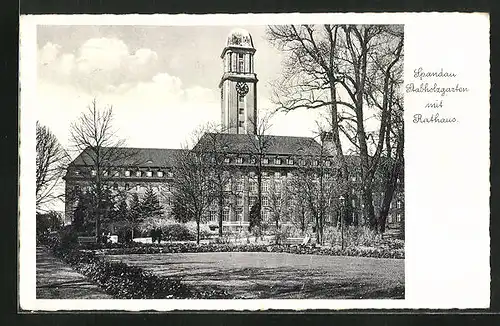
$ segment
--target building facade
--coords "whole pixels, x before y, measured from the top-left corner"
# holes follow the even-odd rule
[[[257,135],[257,76],[255,72],[254,59],[255,49],[250,34],[244,30],[235,29],[229,35],[221,55],[223,62],[222,78],[219,85],[221,93],[221,122],[223,133],[205,133],[193,149],[206,148],[206,144],[217,135],[220,152],[224,155],[224,171],[231,175],[224,189],[225,193],[223,208],[223,228],[233,230],[248,229],[250,210],[257,200],[258,192],[257,184],[258,176],[262,177],[262,212],[266,221],[272,221],[275,214],[283,215],[282,224],[292,220],[294,216],[307,215],[306,204],[297,195],[300,191],[297,185],[297,176],[305,171],[312,171],[312,179],[330,180],[331,184],[330,188],[335,188],[334,176],[339,173],[338,158],[335,152],[331,137],[325,132],[319,141],[311,137],[299,137],[264,135]],[[87,150],[81,153],[69,166],[64,178],[66,182],[66,208],[65,215],[67,223],[72,222],[74,210],[77,204],[74,194],[89,187],[97,176],[116,192],[123,192],[129,199],[136,192],[141,198],[148,187],[156,191],[166,217],[171,216],[174,189],[172,189],[177,157],[185,150],[179,149],[113,148],[120,158],[97,171],[93,163],[91,150]],[[363,211],[359,191],[360,178],[354,173],[351,180],[352,190],[346,203],[349,207],[350,220],[357,223],[363,223]],[[399,223],[404,217],[404,193],[402,183],[398,181],[398,189],[393,201],[387,224]],[[218,224],[218,207],[215,202],[206,213],[205,222],[214,226]],[[326,218],[327,223],[338,221],[338,209],[332,209]],[[382,192],[378,191],[374,196],[374,204],[376,213],[381,204]],[[330,195],[332,208],[338,206],[338,201]],[[355,157],[348,159],[355,166]],[[283,206],[276,210],[278,204]]]

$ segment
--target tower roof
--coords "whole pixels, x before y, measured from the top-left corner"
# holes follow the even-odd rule
[[[253,49],[254,47],[252,38],[249,32],[244,29],[240,28],[236,28],[232,30],[231,30],[227,38],[226,47],[232,47],[251,48]]]

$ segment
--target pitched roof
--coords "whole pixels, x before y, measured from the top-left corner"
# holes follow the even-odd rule
[[[119,147],[109,148],[102,148],[102,152],[109,157],[111,157],[108,164],[114,166],[132,166],[169,167],[174,166],[177,156],[186,150],[180,149],[168,149],[146,148],[133,148]],[[87,148],[70,164],[73,165],[93,165],[92,157],[96,154],[91,149]]]
[[[261,139],[261,144],[265,144],[265,154],[288,155],[317,155],[321,152],[321,147],[319,143],[310,137],[282,136],[266,135]],[[205,133],[194,148],[210,148],[210,144],[213,144],[214,138],[219,145],[223,147],[225,152],[232,153],[257,153],[259,146],[258,138],[255,135],[243,134]]]

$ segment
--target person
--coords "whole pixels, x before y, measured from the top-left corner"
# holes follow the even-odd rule
[[[157,238],[158,244],[160,244],[162,237],[162,232],[161,228],[158,228]]]

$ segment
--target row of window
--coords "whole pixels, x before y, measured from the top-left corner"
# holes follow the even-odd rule
[[[295,165],[296,161],[292,158],[283,159],[278,157],[271,160],[270,158],[264,157],[262,160],[262,164],[266,164],[281,165],[285,164],[288,165]],[[224,159],[224,163],[229,164],[229,163],[244,164],[242,163],[256,164],[257,161],[255,157],[251,157],[246,160],[245,161],[242,157],[238,157],[232,158],[227,157]],[[309,162],[304,159],[300,159],[298,162],[299,165],[304,166]],[[331,167],[332,163],[330,160],[325,160],[324,163],[326,167]],[[319,160],[312,160],[311,163],[312,166],[319,166]],[[241,128],[243,126],[243,121],[239,121],[242,123],[240,126]]]
[[[165,172],[163,171],[157,171],[155,172],[150,170],[144,171],[139,170],[133,171],[129,170],[125,170],[124,172],[123,170],[123,176],[128,177],[134,176],[137,177],[151,177],[155,176],[161,178],[165,176]],[[114,177],[118,177],[121,175],[120,171],[114,171],[110,174]],[[97,171],[93,169],[91,171],[91,176],[95,176],[97,175]],[[104,171],[102,176],[108,176],[110,175],[108,171]],[[168,177],[173,177],[173,173],[169,171],[167,174]],[[75,174],[79,175],[80,171],[76,170]]]

